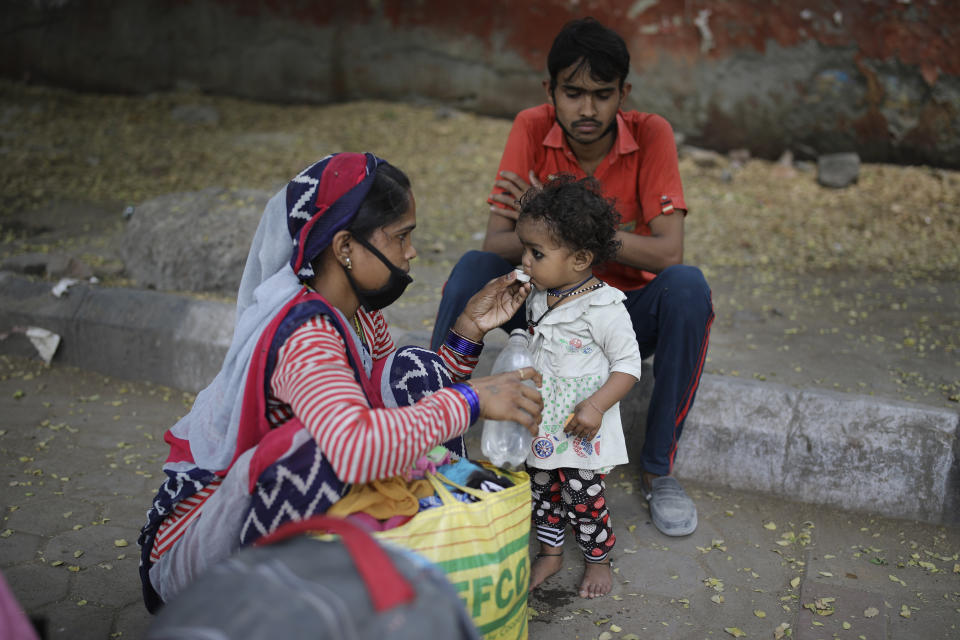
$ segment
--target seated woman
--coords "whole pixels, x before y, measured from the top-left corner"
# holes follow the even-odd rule
[[[416,207],[408,178],[400,170],[371,154],[343,153],[330,156],[307,168],[269,201],[252,244],[239,290],[235,333],[220,373],[197,398],[192,410],[164,435],[172,450],[163,468],[168,477],[159,490],[139,539],[144,600],[151,612],[178,593],[205,569],[286,522],[325,512],[356,484],[398,476],[433,447],[445,442],[456,452],[462,445],[461,435],[480,417],[518,421],[535,434],[543,405],[538,392],[520,381],[540,375],[530,368],[465,382],[478,361],[484,334],[513,316],[531,290],[512,273],[492,281],[472,299],[436,355],[420,349],[402,359],[416,364],[402,376],[394,375],[400,359],[381,310],[397,299],[410,282],[409,263],[417,254],[410,240],[416,223]],[[413,395],[405,383],[415,374],[428,379],[426,388]]]

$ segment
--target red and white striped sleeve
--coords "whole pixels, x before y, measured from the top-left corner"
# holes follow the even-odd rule
[[[372,345],[371,352],[371,356],[375,361],[387,356],[394,351],[396,347],[382,312],[378,311],[367,313],[362,308],[357,311],[357,316],[363,328],[365,335],[369,337]]]
[[[387,356],[397,348],[389,332],[387,324],[382,313],[378,311],[369,314],[360,309],[357,314],[366,335],[371,336],[372,352],[372,359],[377,360]],[[460,354],[443,344],[437,352],[444,363],[454,382],[462,382],[469,379],[479,360],[479,355],[471,356]]]
[[[470,409],[466,398],[456,390],[444,388],[410,407],[374,409],[370,407],[347,359],[345,346],[338,332],[324,316],[315,316],[292,334],[279,351],[277,365],[271,379],[271,391],[278,399],[290,405],[294,413],[315,439],[340,479],[349,483],[361,483],[402,474],[421,456],[435,446],[465,432],[470,424]]]
[[[471,356],[460,354],[443,344],[438,350],[438,354],[444,362],[454,381],[455,382],[462,382],[470,378],[479,360],[479,355]]]

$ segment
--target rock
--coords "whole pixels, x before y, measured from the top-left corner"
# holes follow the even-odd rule
[[[75,257],[55,254],[51,255],[51,261],[47,264],[46,275],[51,278],[62,278],[66,277],[73,278],[80,280],[87,280],[94,275],[94,270],[87,264],[81,260]]]
[[[839,153],[823,155],[819,157],[817,162],[818,168],[817,180],[820,185],[832,188],[843,188],[857,182],[860,168],[860,159],[858,153]]]
[[[235,190],[212,187],[201,191],[168,194],[140,204],[124,230],[123,253],[127,274],[141,286],[164,290],[202,292],[213,292],[229,295],[236,293],[251,241],[266,203],[272,193],[261,190]]]
[[[751,154],[749,150],[740,148],[742,149],[733,149],[728,152],[728,157],[731,163],[736,167],[740,167],[746,165],[751,158]]]
[[[58,253],[29,252],[12,256],[6,259],[0,265],[0,269],[30,275],[52,278],[70,277],[80,279],[88,279],[95,274],[90,266],[70,255]]]
[[[31,252],[12,256],[4,260],[0,266],[0,270],[5,270],[30,275],[42,276],[46,274],[47,269],[47,265],[50,260],[50,255],[45,253]]]
[[[789,150],[785,150],[772,170],[772,174],[778,178],[793,178],[796,174],[796,170],[793,165],[794,161],[793,153]]]
[[[695,164],[703,168],[711,168],[725,165],[726,161],[724,157],[717,152],[688,145],[683,146],[683,155],[692,159]]]
[[[218,125],[220,118],[219,111],[214,107],[206,105],[192,104],[185,104],[174,107],[171,111],[171,118],[176,121],[188,124],[209,125]]]

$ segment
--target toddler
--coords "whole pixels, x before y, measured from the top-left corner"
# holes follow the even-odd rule
[[[601,274],[604,263],[614,258],[620,245],[615,236],[619,218],[613,202],[602,197],[597,180],[560,175],[539,188],[531,189],[521,199],[517,233],[523,246],[522,267],[535,288],[525,304],[533,365],[542,375],[543,418],[527,459],[533,495],[533,522],[540,547],[531,567],[531,590],[560,569],[565,529],[569,523],[586,562],[579,590],[580,597],[593,598],[608,594],[613,586],[609,555],[615,542],[603,478],[616,465],[629,462],[619,412],[619,403],[641,375],[641,357],[630,318],[623,304],[625,294],[594,276],[594,268]]]

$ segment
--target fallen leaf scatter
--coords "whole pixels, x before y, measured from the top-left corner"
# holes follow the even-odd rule
[[[835,611],[833,604],[837,599],[833,597],[823,597],[815,599],[812,603],[803,604],[803,608],[807,609],[820,616],[831,616]]]

